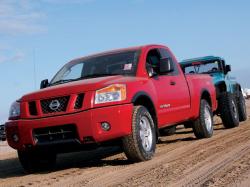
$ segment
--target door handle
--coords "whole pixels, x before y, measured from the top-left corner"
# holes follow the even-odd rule
[[[170,85],[176,85],[176,82],[172,81],[170,81]]]

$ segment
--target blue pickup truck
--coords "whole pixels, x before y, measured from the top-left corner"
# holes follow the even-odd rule
[[[182,69],[185,74],[208,74],[213,77],[213,81],[216,88],[216,92],[218,103],[218,108],[216,114],[220,116],[225,127],[230,128],[237,127],[240,121],[245,121],[247,118],[246,106],[245,101],[241,89],[241,85],[231,78],[230,79],[229,73],[231,70],[231,66],[226,64],[225,60],[223,58],[214,56],[207,56],[203,57],[184,60],[180,62]]]

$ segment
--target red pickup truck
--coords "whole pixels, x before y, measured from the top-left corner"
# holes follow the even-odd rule
[[[60,69],[51,81],[45,80],[41,81],[41,90],[25,95],[11,105],[9,120],[6,124],[7,139],[10,146],[18,151],[19,160],[26,171],[32,171],[55,164],[57,153],[92,148],[108,144],[117,143],[122,146],[127,158],[136,162],[151,159],[154,154],[158,137],[177,125],[184,122],[192,122],[196,138],[207,138],[213,135],[213,113],[217,107],[215,87],[213,85],[212,78],[208,75],[184,75],[175,57],[167,47],[160,45],[148,45],[139,47],[116,50],[72,60]]]

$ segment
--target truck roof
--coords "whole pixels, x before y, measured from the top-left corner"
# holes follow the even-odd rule
[[[214,61],[218,61],[216,60],[220,61],[224,61],[224,59],[220,57],[216,56],[203,56],[205,57],[201,57],[189,59],[184,60],[180,62],[179,63],[183,66],[188,65],[194,62],[203,62]]]
[[[105,51],[104,52],[100,52],[85,56],[74,59],[71,61],[76,61],[91,57],[93,57],[109,54],[116,53],[126,51],[139,50],[143,48],[154,46],[155,47],[164,47],[163,45],[153,44],[147,44],[149,45],[134,46],[135,47],[123,48],[117,49]]]

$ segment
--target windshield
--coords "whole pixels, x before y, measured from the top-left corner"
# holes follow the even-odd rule
[[[221,71],[220,63],[217,61],[208,63],[193,62],[193,63],[188,65],[184,67],[184,71],[186,74],[190,74],[195,73],[195,74],[208,73],[208,74],[217,72]]]
[[[139,51],[126,51],[124,52],[120,52],[91,57],[87,57],[80,60],[73,61],[65,65],[55,76],[50,83],[50,85],[58,84],[77,80],[97,77],[117,75],[127,75],[134,76],[136,72],[139,55]]]

